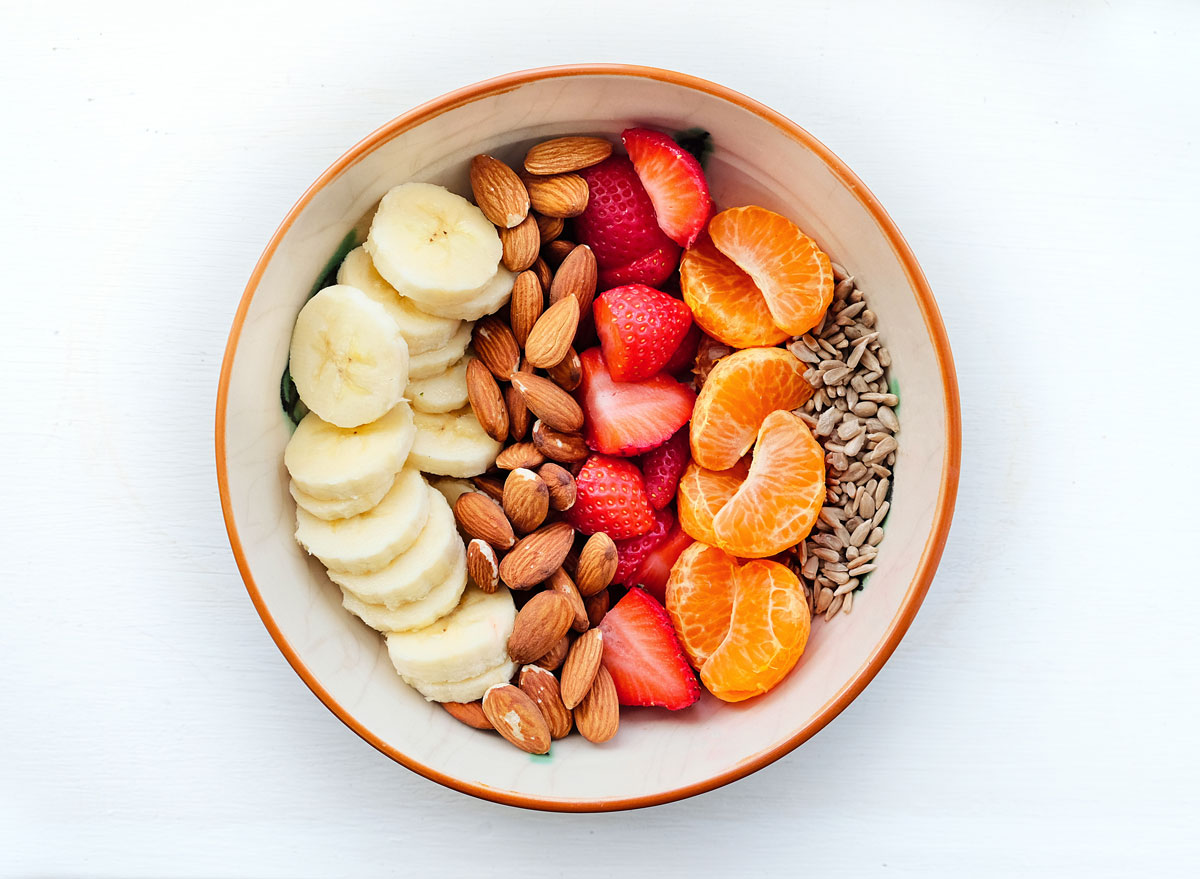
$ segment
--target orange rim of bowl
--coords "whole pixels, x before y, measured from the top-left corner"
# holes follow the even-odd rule
[[[332,713],[368,743],[407,768],[446,787],[487,800],[513,806],[552,811],[610,811],[654,806],[704,793],[747,776],[787,754],[821,730],[860,694],[894,652],[923,602],[943,552],[953,514],[961,465],[961,416],[956,374],[946,331],[930,287],[910,247],[878,200],[840,158],[795,122],[743,94],[703,79],[666,69],[622,64],[582,64],[539,68],[509,73],[450,92],[400,115],[361,140],[337,160],[304,192],[278,227],[253,270],[234,317],[223,360],[216,403],[215,448],[220,501],[232,551],[251,600],[276,645],[299,676]],[[903,266],[919,305],[939,363],[946,411],[946,449],[934,522],[915,575],[883,638],[855,673],[802,728],[783,741],[707,779],[666,791],[634,797],[590,800],[540,797],[491,787],[448,776],[405,755],[368,730],[322,686],[278,628],[257,587],[243,549],[231,508],[225,445],[226,409],[232,367],[248,309],[266,268],[287,231],[317,193],[361,157],[405,131],[457,107],[540,80],[579,76],[630,76],[668,83],[711,95],[759,116],[817,155],[872,215]]]

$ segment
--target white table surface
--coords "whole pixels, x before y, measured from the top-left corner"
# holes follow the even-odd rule
[[[772,2],[388,3],[3,3],[0,7],[0,232],[8,278],[0,302],[0,532],[5,600],[0,615],[0,874],[15,876],[589,875],[1197,875],[1200,578],[1196,574],[1196,433],[1197,207],[1200,202],[1200,4],[1099,1],[889,4]],[[374,752],[320,705],[278,653],[249,603],[227,545],[215,489],[212,425],[218,368],[236,302],[265,241],[299,193],[349,145],[394,115],[442,92],[511,69],[583,60],[623,60],[685,70],[740,89],[796,119],[845,159],[884,202],[916,251],[939,299],[957,359],[964,413],[964,457],[957,515],[939,575],[907,638],[869,689],[811,743],[747,780],[689,801],[634,813],[585,816],[526,813],[443,790]]]

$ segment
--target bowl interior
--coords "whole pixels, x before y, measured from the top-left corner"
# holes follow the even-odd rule
[[[321,698],[371,743],[432,778],[495,799],[554,808],[609,807],[664,799],[743,774],[812,734],[858,692],[894,646],[893,633],[907,626],[928,582],[927,553],[936,564],[948,448],[948,397],[935,334],[941,329],[932,305],[916,293],[923,281],[906,251],[854,180],[829,163],[821,147],[739,103],[686,82],[638,76],[592,73],[509,81],[474,96],[408,114],[358,146],[299,205],[265,257],[230,346],[223,440],[227,516],[234,548],[260,612],[285,653]],[[293,541],[294,514],[281,455],[291,430],[278,401],[294,317],[333,255],[387,189],[406,180],[434,181],[469,196],[466,165],[477,152],[489,152],[516,164],[532,142],[569,132],[616,136],[631,123],[676,130],[701,125],[711,133],[715,149],[706,167],[718,207],[756,202],[791,217],[858,278],[893,356],[892,375],[902,397],[902,425],[891,513],[876,570],[850,613],[818,625],[797,670],[766,697],[730,707],[707,696],[689,711],[625,710],[617,738],[600,747],[573,737],[556,743],[549,757],[530,757],[494,737],[468,730],[404,685],[393,672],[381,637],[341,608],[339,591]]]

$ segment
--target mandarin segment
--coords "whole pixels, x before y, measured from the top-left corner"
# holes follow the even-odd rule
[[[746,478],[750,469],[750,458],[746,457],[729,469],[722,471],[707,470],[694,463],[690,463],[680,480],[677,491],[678,513],[680,525],[687,534],[697,540],[715,546],[717,539],[713,527],[713,520],[722,507],[732,498]]]
[[[685,252],[680,267],[680,285],[685,302],[691,308],[695,322],[711,336],[728,345],[738,348],[777,345],[789,336],[776,325],[762,293],[752,278],[716,248],[708,234],[702,234],[695,244]]]
[[[693,665],[699,670],[728,635],[733,606],[734,587],[738,569],[736,559],[719,549],[696,541],[681,554],[672,569],[666,588],[666,606],[680,641]]]

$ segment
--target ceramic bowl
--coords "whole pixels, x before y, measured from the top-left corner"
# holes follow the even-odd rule
[[[749,98],[713,83],[674,72],[618,65],[589,65],[518,72],[464,88],[401,115],[350,149],[302,195],[267,245],[237,309],[223,364],[217,401],[216,452],[221,502],[233,552],[251,598],[281,652],[321,701],[361,737],[406,767],[451,788],[502,803],[553,810],[599,810],[647,806],[703,792],[760,769],[804,742],[851,702],[885,663],[908,628],[931,582],[948,532],[957,486],[960,445],[958,396],[950,349],[932,293],[911,251],[875,197],[835,155],[798,125]],[[860,281],[870,297],[900,392],[902,425],[891,509],[877,569],[849,613],[817,624],[801,662],[780,686],[763,697],[731,706],[707,696],[689,710],[625,709],[617,737],[600,747],[575,736],[556,742],[549,757],[531,757],[496,737],[467,728],[405,686],[393,671],[381,637],[342,609],[339,591],[293,541],[294,511],[281,456],[292,426],[280,407],[280,377],[287,363],[291,329],[299,309],[336,254],[354,239],[385,190],[407,180],[433,181],[469,195],[467,168],[471,156],[486,151],[517,164],[530,144],[556,135],[586,133],[612,137],[634,123],[670,131],[700,126],[710,131],[715,148],[706,167],[717,206],[755,203],[790,216]]]

